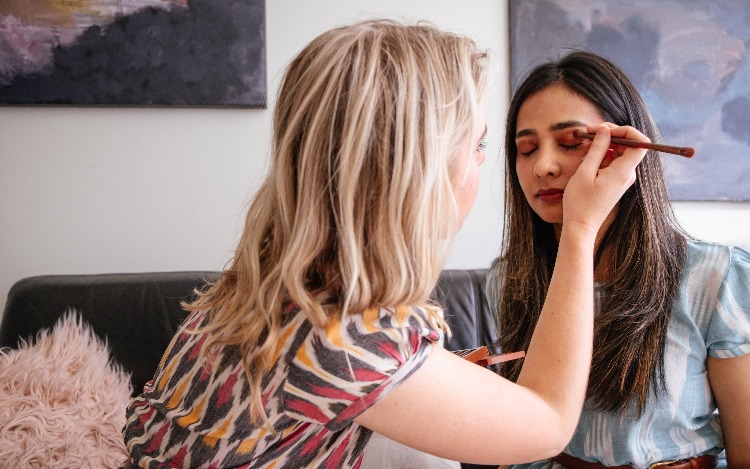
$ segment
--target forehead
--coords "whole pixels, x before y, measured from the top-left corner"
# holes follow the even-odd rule
[[[529,129],[540,131],[548,128],[559,122],[570,121],[579,121],[587,125],[602,123],[603,119],[598,110],[589,100],[576,93],[566,86],[558,83],[547,87],[529,96],[522,104],[519,109],[516,125],[516,130]]]

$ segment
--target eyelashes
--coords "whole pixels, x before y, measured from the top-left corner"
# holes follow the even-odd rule
[[[582,144],[581,142],[577,143],[578,144],[568,145],[558,144],[564,151],[568,151],[572,152],[578,150]],[[518,154],[523,157],[527,157],[534,153],[538,148],[533,148],[525,152],[518,150]]]
[[[477,151],[483,151],[486,149],[487,145],[487,141],[486,137],[483,137],[479,142],[477,146]]]

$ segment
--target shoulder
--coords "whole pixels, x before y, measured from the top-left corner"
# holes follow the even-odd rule
[[[503,266],[505,262],[505,257],[499,256],[492,261],[488,269],[487,277],[488,279],[492,278],[495,280],[497,280],[501,274]]]
[[[704,241],[688,240],[688,257],[686,265],[686,274],[697,279],[718,278],[724,279],[730,276],[734,273],[750,272],[750,253],[743,249],[738,247]]]
[[[710,269],[714,270],[721,267],[726,267],[731,257],[731,247],[726,245],[704,241],[692,240],[687,240],[688,266],[691,268]]]
[[[736,356],[748,349],[747,343],[750,339],[750,253],[741,248],[714,243],[690,240],[688,244],[688,258],[682,284],[673,311],[673,319],[681,313],[690,318],[700,331],[711,355],[718,357]]]
[[[374,348],[381,348],[383,343],[398,343],[413,349],[417,349],[419,341],[423,339],[433,342],[440,340],[441,331],[434,319],[435,311],[424,307],[412,306],[396,306],[390,307],[371,308],[359,314],[353,314],[347,315],[340,319],[334,319],[325,327],[312,332],[313,336],[322,334],[335,346]]]
[[[439,342],[442,332],[434,317],[436,310],[415,306],[390,307],[371,308],[361,313],[344,315],[343,317],[333,316],[325,327],[313,327],[305,320],[307,327],[300,327],[295,333],[289,351],[293,362],[299,361],[301,357],[305,357],[304,363],[312,356],[325,357],[319,363],[331,363],[343,360],[348,366],[350,355],[365,361],[383,359],[397,367],[427,344]]]
[[[324,327],[313,327],[300,336],[300,342],[294,348],[286,369],[287,374],[284,384],[284,401],[287,413],[299,420],[311,419],[329,425],[335,430],[343,427],[401,383],[425,361],[433,343],[439,341],[440,333],[428,308],[413,307],[372,308],[360,314],[353,314],[337,319],[333,319]]]
[[[308,371],[312,368],[325,369],[327,374],[339,376],[347,376],[352,368],[363,368],[375,370],[384,375],[392,374],[413,357],[428,352],[431,344],[440,341],[440,331],[437,325],[432,323],[431,316],[426,308],[412,307],[395,307],[393,308],[372,308],[360,314],[352,314],[338,319],[334,318],[324,327],[312,327],[298,337],[297,344],[291,349],[290,374],[296,368],[302,368]]]

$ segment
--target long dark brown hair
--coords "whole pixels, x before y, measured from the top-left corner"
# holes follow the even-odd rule
[[[595,254],[595,267],[607,256],[607,276],[600,286],[599,311],[595,320],[593,360],[588,389],[594,408],[600,411],[623,412],[634,403],[638,412],[642,412],[650,390],[656,393],[664,388],[664,349],[673,300],[685,262],[686,252],[686,236],[677,223],[670,205],[659,154],[650,150],[637,170],[637,181],[623,196],[614,220],[603,235]],[[620,125],[629,125],[639,130],[655,142],[660,141],[660,134],[643,100],[626,75],[606,58],[584,51],[573,51],[556,61],[550,61],[533,69],[519,86],[511,101],[506,124],[505,223],[501,257],[494,263],[490,277],[500,332],[499,343],[503,350],[527,350],[546,296],[556,257],[558,244],[552,226],[532,211],[523,194],[515,168],[517,153],[515,138],[517,115],[522,104],[532,95],[553,84],[562,84],[594,105],[604,120]],[[510,362],[499,370],[508,379],[518,379],[522,362]]]

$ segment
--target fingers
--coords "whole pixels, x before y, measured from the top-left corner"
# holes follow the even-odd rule
[[[612,137],[626,138],[646,142],[650,142],[650,139],[633,127],[629,126],[620,126],[607,122],[601,124],[607,126],[610,130]]]
[[[601,125],[596,131],[596,135],[590,146],[587,154],[578,169],[578,171],[588,175],[592,178],[596,176],[597,171],[601,168],[602,163],[610,147],[611,140],[610,139],[610,127],[606,125]]]
[[[572,221],[587,225],[598,229],[626,190],[635,182],[636,176],[635,169],[646,153],[646,150],[617,145],[622,148],[622,155],[617,157],[617,149],[610,151],[612,134],[624,138],[648,140],[636,129],[606,124],[592,130],[596,133],[586,155],[575,173],[568,182],[564,193],[563,218],[565,223]]]
[[[650,142],[651,140],[636,129],[630,126],[618,126],[612,123],[606,122],[600,125],[606,125],[610,129],[611,137],[616,138],[625,138],[627,139],[645,142]],[[617,144],[612,142],[610,146],[615,152],[615,157],[621,156],[625,151],[632,147]],[[589,132],[594,132],[599,129],[596,125],[592,128],[588,128]]]
[[[615,144],[611,146],[617,155],[615,159],[611,161],[608,167],[614,170],[618,174],[624,177],[624,181],[629,185],[635,181],[635,169],[642,160],[648,150]],[[614,124],[608,124],[607,126],[610,130],[611,136],[646,142],[650,142],[650,139],[634,128],[630,126],[618,126],[610,127]]]
[[[611,162],[618,156],[613,148],[610,147],[606,152],[605,156],[601,163],[600,168],[601,169],[608,167]]]
[[[606,168],[610,166],[612,162],[621,157],[627,155],[629,161],[625,164],[617,165],[625,167],[631,166],[633,170],[646,154],[645,150],[612,143],[610,138],[624,138],[637,141],[650,142],[650,139],[634,128],[630,126],[618,126],[609,122],[605,122],[597,126],[590,127],[586,130],[597,133],[582,164],[588,168],[583,171],[593,171],[595,166],[597,170]],[[609,138],[605,138],[608,130]]]

